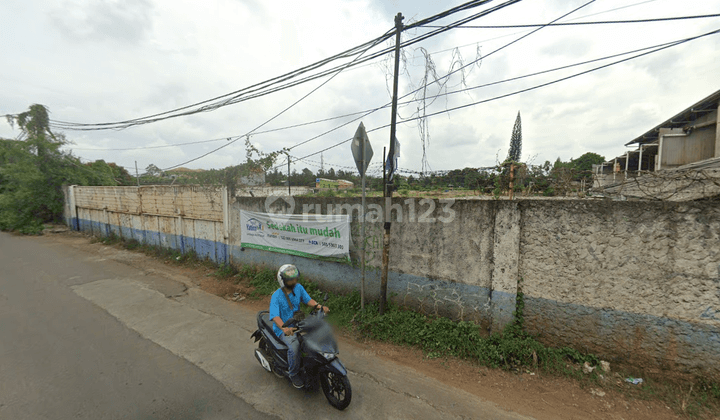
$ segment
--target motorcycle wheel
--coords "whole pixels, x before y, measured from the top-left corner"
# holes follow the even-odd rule
[[[267,355],[271,355],[272,353],[269,345],[264,337],[262,337],[257,346],[264,351]],[[272,372],[276,377],[281,378],[285,377],[283,374],[275,364],[273,360],[269,360],[271,367]]]
[[[320,372],[320,381],[322,389],[329,403],[338,410],[344,410],[351,403],[352,393],[350,383],[347,377],[328,371]]]

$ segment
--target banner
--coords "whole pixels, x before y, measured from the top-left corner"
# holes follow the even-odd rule
[[[350,215],[320,215],[310,214],[292,215],[259,213],[241,210],[240,214],[241,230],[241,247],[252,248],[313,258],[320,257],[325,257],[349,259],[350,227]]]

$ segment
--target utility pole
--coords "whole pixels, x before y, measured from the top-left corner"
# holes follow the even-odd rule
[[[387,287],[389,263],[390,229],[391,225],[390,216],[390,209],[392,197],[392,188],[390,188],[389,181],[392,177],[392,172],[384,176],[385,217],[384,226],[383,243],[381,289],[381,296],[379,310],[380,315],[384,314],[387,301]],[[404,18],[401,12],[395,16],[396,38],[393,89],[391,122],[390,133],[390,144],[388,149],[388,153],[383,160],[384,167],[387,166],[387,159],[394,159],[397,112],[399,70],[400,52],[401,34],[404,27],[402,21]],[[393,167],[393,171],[397,168]]]
[[[140,187],[140,182],[138,169],[137,165],[137,161],[135,161],[136,176],[137,182],[138,187]]]
[[[288,155],[287,163],[288,163],[287,175],[288,191],[288,195],[291,196],[292,196],[291,192],[290,179],[290,156]]]
[[[361,201],[362,209],[361,232],[362,243],[361,252],[361,309],[364,313],[365,305],[365,288],[366,266],[366,232],[365,227],[366,219],[366,165],[365,146],[363,143],[362,148],[362,163],[363,167],[362,180],[362,196]]]
[[[514,191],[514,184],[515,164],[511,162],[510,167],[510,171],[509,176],[510,174],[509,189],[509,199],[513,201]]]

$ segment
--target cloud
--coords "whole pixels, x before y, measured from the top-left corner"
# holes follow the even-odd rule
[[[564,39],[553,43],[542,48],[540,52],[546,55],[554,58],[556,57],[573,58],[584,55],[586,53],[591,49],[592,41],[584,38],[575,38],[571,39]]]
[[[100,42],[109,40],[122,43],[137,44],[147,36],[152,26],[152,3],[148,0],[114,0],[99,2],[80,0],[62,0],[48,13],[51,21],[59,32],[70,39],[83,41]]]
[[[217,0],[212,2],[141,0],[94,2],[87,0],[7,0],[11,13],[0,15],[0,26],[10,39],[23,41],[0,43],[0,55],[13,58],[13,65],[0,68],[0,112],[20,112],[34,102],[48,105],[54,119],[81,122],[118,121],[162,112],[240,89],[330,56],[378,36],[393,28],[393,16],[400,10],[407,18],[423,18],[449,7],[436,2],[403,0],[392,2],[369,0],[298,2],[265,2],[257,0]],[[515,117],[521,111],[523,126],[523,157],[537,156],[536,161],[568,159],[592,150],[610,157],[624,153],[625,143],[717,89],[716,75],[720,69],[717,58],[719,35],[542,88],[446,113],[448,109],[527,89],[593,67],[589,65],[472,90],[438,99],[427,111],[441,113],[429,119],[431,141],[426,151],[432,169],[489,165],[505,157]],[[475,58],[477,44],[486,55],[500,48],[465,76],[468,88],[623,51],[698,34],[715,28],[707,21],[678,21],[671,24],[617,25],[547,28],[505,47],[529,31],[514,29],[457,29],[407,48],[408,71],[399,82],[401,97],[417,87],[425,69],[419,46],[432,53],[439,75],[451,68],[454,47],[459,47],[466,63]],[[121,151],[87,151],[80,148],[127,148],[174,144],[241,135],[259,126],[320,85],[325,79],[213,111],[113,132],[66,132],[76,142],[77,154],[86,159],[102,159],[133,167],[136,159],[141,170],[152,162],[162,168],[190,160],[225,144],[221,141],[169,148]],[[343,71],[324,86],[257,131],[265,131],[379,107],[388,103],[387,70],[375,64]],[[299,158],[322,150],[325,163],[354,167],[347,143],[340,143],[351,137],[360,121],[353,116],[267,133],[256,133],[250,138],[266,151],[295,146],[290,153]],[[548,22],[580,4],[567,0],[546,2],[522,2],[476,21],[484,25]],[[663,0],[603,14],[584,20],[636,18],[688,14],[681,2]],[[402,144],[401,165],[407,169],[420,170],[423,153],[417,122],[399,122],[397,135]],[[241,161],[245,154],[242,140],[185,166],[193,168],[217,168]],[[369,131],[390,124],[390,108],[384,108],[361,118]],[[369,132],[377,164],[389,139],[389,128]],[[624,6],[623,0],[604,0],[577,11],[571,18]],[[707,0],[694,13],[709,13],[720,7],[720,0]],[[417,102],[399,108],[404,119],[417,111]],[[18,133],[0,123],[0,137],[13,137]],[[449,80],[450,90],[463,88],[459,74]],[[407,39],[427,32],[419,29],[403,36]],[[435,85],[428,92],[437,93]]]

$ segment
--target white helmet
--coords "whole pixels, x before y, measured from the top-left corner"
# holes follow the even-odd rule
[[[281,288],[287,286],[286,282],[295,279],[299,279],[299,271],[296,266],[290,264],[286,264],[281,266],[277,274],[277,279],[278,283]]]

